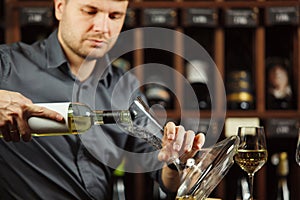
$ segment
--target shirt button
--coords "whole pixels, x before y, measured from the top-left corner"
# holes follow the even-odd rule
[[[84,90],[87,90],[88,88],[88,86],[87,85],[83,85],[81,88]]]

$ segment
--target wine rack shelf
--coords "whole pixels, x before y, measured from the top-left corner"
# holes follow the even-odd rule
[[[283,125],[285,121],[293,120],[296,122],[290,126],[298,126],[300,115],[300,12],[300,2],[296,0],[249,0],[245,1],[239,0],[208,0],[204,1],[194,0],[171,0],[167,1],[153,0],[134,0],[129,3],[130,11],[123,30],[146,26],[145,10],[154,9],[170,9],[173,13],[172,23],[166,20],[165,24],[155,25],[168,28],[190,36],[202,45],[212,57],[224,82],[219,80],[215,80],[216,104],[214,108],[215,117],[238,118],[259,118],[262,125],[267,125],[273,118],[283,122],[277,126]],[[24,8],[37,8],[47,12],[53,9],[53,0],[38,1],[14,0],[0,0],[0,43],[12,43],[16,41],[32,42],[40,37],[44,37],[57,26],[53,16],[41,16],[41,21],[35,22],[28,20],[24,22]],[[290,78],[293,91],[293,101],[296,105],[291,109],[267,109],[268,102],[266,95],[268,91],[266,66],[270,57],[281,57],[287,58],[290,63]],[[242,66],[251,70],[254,102],[253,108],[248,110],[235,110],[222,106],[227,103],[219,86],[228,83],[227,74],[237,66]],[[284,137],[275,137],[267,131],[270,142],[270,154],[281,151],[288,151],[290,166],[290,176],[288,180],[292,199],[300,199],[300,192],[297,188],[300,183],[300,171],[294,160],[294,151],[296,144],[295,134]],[[274,167],[268,162],[256,176],[255,188],[257,199],[275,199],[274,189]],[[235,179],[240,172],[239,168],[233,167],[228,176],[221,182],[212,195],[224,199],[234,199],[237,188],[232,185],[236,185]],[[182,109],[180,104],[174,100],[172,107],[166,111],[169,118],[177,120],[183,114],[192,119],[200,117],[208,120],[212,115],[212,111],[202,110],[196,113],[192,110]],[[192,24],[187,21],[186,14],[189,9],[207,9],[211,12],[204,16],[204,24]],[[133,67],[143,64],[148,58],[151,53],[141,50],[135,50],[128,58]],[[174,55],[168,60],[176,71],[186,76],[186,70],[185,61],[179,56]],[[174,84],[177,89],[176,96],[180,102],[186,98],[180,81],[175,80]],[[236,10],[241,11],[248,17],[240,19],[246,24],[236,24],[232,18],[240,16]],[[181,49],[186,48],[180,38],[174,38],[174,48]],[[134,40],[137,45],[141,45],[143,34],[137,30]],[[146,76],[144,72],[137,70],[136,74],[142,81]],[[283,144],[282,142],[290,143],[290,145]],[[27,30],[36,30],[31,33]],[[54,20],[52,24],[48,21]],[[276,11],[271,11],[274,7]]]

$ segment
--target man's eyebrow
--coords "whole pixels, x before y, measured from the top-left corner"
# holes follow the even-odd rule
[[[99,9],[97,7],[92,5],[87,4],[83,4],[80,6],[84,8],[85,6],[86,8]]]
[[[102,11],[105,9],[99,8],[96,6],[88,4],[83,4],[82,3],[81,8],[85,8],[94,9],[101,12]],[[126,11],[120,10],[114,10],[110,11],[110,13],[123,14],[123,15],[126,14]],[[120,1],[124,1],[126,0],[118,0]],[[115,0],[117,1],[119,1],[117,0]]]

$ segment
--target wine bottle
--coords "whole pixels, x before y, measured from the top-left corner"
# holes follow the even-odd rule
[[[246,110],[253,109],[254,107],[254,98],[252,85],[253,83],[251,77],[250,72],[246,70],[237,70],[233,71],[228,74],[227,89],[227,98],[228,108],[234,110]]]
[[[289,200],[290,198],[288,186],[287,181],[287,176],[289,172],[288,157],[287,153],[285,152],[281,152],[279,155],[279,162],[277,168],[277,175],[279,179],[278,180],[277,196],[276,200]]]
[[[266,105],[267,109],[275,109],[273,110],[282,109],[294,109],[296,108],[295,103],[296,102],[291,84],[291,77],[289,73],[289,64],[288,60],[280,58],[275,57],[271,57],[269,58],[268,58],[266,63],[267,75],[267,103]]]
[[[249,185],[246,178],[244,177],[238,179],[238,187],[236,197],[235,199],[238,200],[245,200],[249,199],[250,196]]]
[[[162,81],[160,77],[154,76],[153,76],[148,79],[148,80],[150,83],[146,85],[145,86],[145,95],[147,99],[150,106],[156,105],[156,104],[160,105],[164,108],[167,109],[171,109],[172,107],[172,97],[170,92],[166,86],[165,87],[166,84]]]
[[[276,196],[276,200],[289,200],[290,198],[290,196],[287,181],[287,177],[289,173],[288,155],[287,152],[283,152],[279,153],[273,154],[271,160],[273,165],[277,166],[276,170],[276,174],[278,178],[277,191]]]
[[[38,40],[44,39],[45,38],[52,32],[54,27],[56,26],[52,8],[48,7],[33,7],[29,6],[29,7],[25,6],[27,7],[21,7],[20,10],[20,22],[21,40],[26,43],[30,44]]]
[[[45,107],[60,113],[64,116],[65,123],[61,123],[53,120],[39,117],[30,117],[28,120],[29,127],[31,128],[33,136],[54,136],[58,135],[79,134],[84,133],[94,125],[113,124],[119,124],[131,126],[132,122],[132,118],[131,114],[129,110],[92,110],[86,105],[81,103],[73,102],[69,102],[67,103],[55,103],[37,104],[37,105]],[[2,137],[2,133],[0,136]]]
[[[187,78],[196,95],[198,102],[199,109],[201,109],[206,110],[211,108],[211,102],[209,90],[207,86],[208,78],[208,63],[198,60],[194,60],[187,64],[187,70],[186,72]],[[189,109],[198,109],[193,107],[193,106],[194,105],[187,101],[186,106]]]

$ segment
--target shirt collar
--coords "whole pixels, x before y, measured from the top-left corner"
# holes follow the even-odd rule
[[[50,68],[56,68],[60,66],[64,63],[67,63],[67,60],[61,47],[59,43],[57,34],[58,32],[56,29],[48,38],[46,41],[47,60],[47,67]]]
[[[47,68],[55,68],[59,67],[68,62],[63,51],[58,39],[58,33],[57,28],[53,33],[52,32],[45,42],[46,43],[47,59]],[[109,75],[112,76],[113,74],[112,66],[110,62],[109,56],[106,54],[104,58],[98,59],[103,61],[97,63],[96,68],[98,68],[97,72],[101,71],[103,72],[100,79],[98,80],[104,80],[105,82],[109,81],[105,79],[109,79]],[[103,67],[105,68],[103,71]]]

